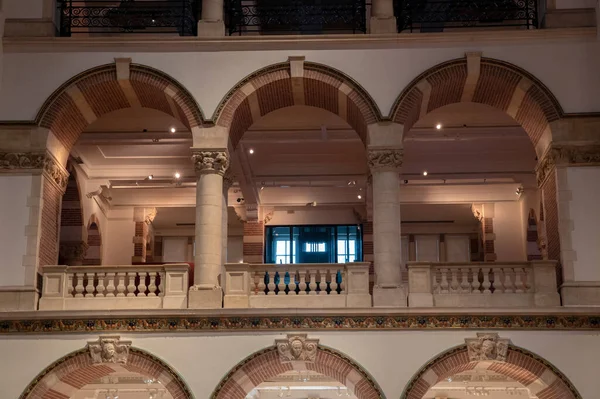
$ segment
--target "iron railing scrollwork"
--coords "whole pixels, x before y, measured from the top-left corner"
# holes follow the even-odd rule
[[[87,0],[83,1],[71,0],[58,0],[59,36],[70,36],[76,33],[101,33],[105,34],[122,33],[176,33],[182,36],[191,36],[197,34],[197,24],[199,13],[199,0],[119,0],[115,1],[99,0]]]
[[[251,33],[270,34],[317,34],[325,32],[354,33],[366,33],[366,0],[225,0],[225,18],[228,35]]]
[[[530,29],[538,27],[538,0],[394,0],[394,5],[398,28],[398,32],[408,31],[413,32],[439,32],[463,28],[515,28]]]

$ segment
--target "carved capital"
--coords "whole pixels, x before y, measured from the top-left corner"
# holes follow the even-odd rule
[[[536,167],[536,174],[538,186],[541,186],[545,181],[553,169],[557,166],[580,165],[596,165],[600,164],[600,145],[556,145],[552,144]]]
[[[501,362],[505,362],[507,355],[510,341],[507,339],[500,338],[498,334],[494,333],[477,333],[477,338],[469,338],[464,340],[467,346],[469,359],[471,361],[482,361],[489,360]]]
[[[68,183],[69,173],[51,156],[47,154],[44,164],[44,173],[48,178],[52,179],[63,192],[65,191]]]
[[[367,155],[368,165],[372,172],[379,170],[386,169],[398,169],[402,166],[403,160],[403,149],[369,149]]]
[[[471,209],[473,216],[480,222],[482,221],[483,217],[482,205],[480,205],[472,204]]]
[[[83,241],[68,241],[66,242],[61,242],[59,248],[59,255],[64,259],[67,264],[74,265],[81,262],[84,258],[88,248],[89,247],[87,243]]]
[[[131,341],[127,341],[121,340],[119,336],[104,336],[106,337],[101,337],[96,341],[92,341],[88,342],[87,347],[89,349],[93,364],[110,363],[126,364],[128,359],[129,351],[131,345]]]
[[[306,334],[296,334],[294,335],[288,335],[286,339],[277,339],[275,342],[279,355],[281,363],[287,363],[295,361],[315,362],[319,340],[317,339],[309,339]]]
[[[148,225],[150,225],[153,221],[155,218],[157,214],[157,209],[155,208],[149,208],[149,212],[145,215],[144,220],[144,222]]]
[[[195,170],[197,174],[202,174],[217,173],[223,176],[229,167],[229,153],[225,150],[218,151],[210,150],[194,150],[192,156],[192,160],[195,166]]]
[[[272,219],[274,215],[274,211],[271,211],[265,215],[263,221],[263,222],[265,225],[269,223]]]
[[[49,152],[4,152],[0,151],[0,171],[40,170],[49,178],[53,181],[65,192],[69,174],[54,158]]]

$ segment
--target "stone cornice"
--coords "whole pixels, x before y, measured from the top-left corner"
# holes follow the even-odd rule
[[[380,170],[395,170],[399,169],[402,165],[403,161],[403,149],[390,149],[383,148],[379,149],[367,149],[367,159],[369,168],[372,172]]]
[[[230,160],[228,151],[224,149],[223,150],[213,149],[193,149],[192,154],[192,161],[194,162],[195,170],[197,175],[215,173],[219,174],[223,176],[229,167]]]
[[[40,171],[60,188],[63,192],[65,191],[69,175],[68,171],[60,165],[60,163],[48,152],[38,152],[0,151],[0,173],[18,173]]]
[[[585,165],[594,166],[600,165],[600,144],[576,145],[568,145],[552,144],[548,149],[536,167],[536,174],[538,186],[541,186],[546,180],[552,170],[557,166],[581,166]]]

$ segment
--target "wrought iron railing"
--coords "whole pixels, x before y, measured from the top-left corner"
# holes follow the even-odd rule
[[[226,27],[229,35],[250,33],[269,34],[295,34],[344,33],[366,33],[366,0],[225,0]]]
[[[105,34],[122,33],[177,33],[182,36],[197,35],[197,20],[199,13],[199,1],[195,0],[122,0],[118,1],[92,0],[79,1],[73,0],[58,0],[59,24],[59,36],[70,36],[75,33],[101,33]]]
[[[530,29],[538,27],[538,0],[394,0],[395,14],[397,18],[398,32],[408,31],[413,32],[440,32],[454,29],[469,28],[515,28]]]

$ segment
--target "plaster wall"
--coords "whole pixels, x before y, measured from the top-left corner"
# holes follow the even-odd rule
[[[243,236],[228,236],[227,253],[227,262],[232,263],[243,261]]]
[[[557,9],[574,9],[591,8],[595,8],[597,0],[554,0]]]
[[[569,206],[568,213],[570,220],[564,220],[567,224],[572,225],[571,238],[572,247],[576,254],[573,263],[575,281],[600,281],[600,212],[598,212],[598,205],[600,197],[600,167],[568,167],[567,172],[568,189],[570,193],[571,201],[567,202]]]
[[[6,18],[17,19],[26,19],[43,18],[43,3],[49,1],[54,2],[51,0],[3,0],[3,8],[6,14]]]
[[[103,265],[130,265],[134,251],[133,242],[133,238],[135,234],[135,224],[133,220],[133,208],[124,208],[126,209],[111,210],[107,222],[107,233],[103,241],[104,252],[103,261]]]
[[[26,233],[26,228],[29,224],[30,211],[28,206],[28,199],[32,193],[33,176],[0,176],[0,281],[0,286],[9,286],[24,285],[23,257],[26,253],[27,238]]]
[[[289,56],[305,56],[307,61],[321,63],[343,71],[365,88],[375,100],[383,115],[388,115],[395,99],[412,80],[427,69],[445,61],[464,57],[466,51],[481,51],[483,56],[507,61],[525,69],[543,82],[557,97],[566,112],[600,112],[600,97],[595,95],[600,89],[600,41],[562,42],[549,41],[545,43],[497,44],[481,44],[465,43],[441,47],[358,50],[320,50],[247,51],[146,53],[127,51],[72,53],[23,53],[11,52],[4,55],[3,85],[0,94],[0,120],[32,120],[50,94],[63,83],[78,73],[99,65],[113,63],[115,57],[131,57],[133,62],[157,68],[175,78],[193,94],[208,119],[212,116],[219,102],[234,85],[246,76],[261,68],[274,63],[286,61]]]
[[[319,338],[321,344],[335,349],[349,356],[369,372],[381,387],[388,399],[398,399],[412,376],[432,358],[453,347],[464,343],[465,338],[475,336],[475,331],[435,331],[360,332],[311,332],[309,336]],[[134,346],[147,350],[170,364],[189,385],[196,399],[208,398],[223,376],[240,361],[255,351],[273,345],[276,338],[282,338],[284,334],[262,333],[244,334],[224,333],[219,335],[209,334],[156,335],[152,334],[121,334],[122,338],[131,339]],[[597,398],[598,382],[596,360],[600,355],[600,337],[592,332],[541,331],[537,332],[517,331],[499,331],[501,336],[511,339],[512,343],[528,350],[548,360],[568,377],[584,398]],[[74,336],[48,335],[36,337],[6,336],[0,341],[0,350],[3,360],[0,364],[0,398],[17,398],[28,383],[44,368],[69,352],[83,348],[87,341],[96,340],[98,335]]]
[[[288,210],[278,210],[273,212],[273,218],[269,221],[268,226],[287,225],[340,224],[358,224],[357,219],[353,212],[353,208],[349,207],[345,208],[333,208],[321,209],[310,208],[300,209],[291,208]]]
[[[495,203],[494,208],[495,215],[493,219],[493,223],[495,238],[495,252],[497,256],[497,261],[526,261],[526,256],[524,246],[525,237],[524,236],[521,206],[520,202],[515,201],[511,202],[503,202]]]
[[[169,263],[184,262],[188,260],[188,237],[163,237],[163,263]]]

